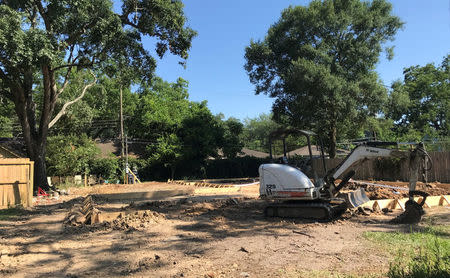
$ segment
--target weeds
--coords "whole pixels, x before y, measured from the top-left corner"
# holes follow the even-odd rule
[[[394,259],[390,264],[389,270],[387,276],[391,278],[429,278],[433,277],[440,278],[446,278],[450,277],[450,226],[431,227],[411,229],[409,233],[389,232],[368,232],[364,234],[366,238],[379,244],[395,255]]]
[[[62,183],[60,184],[59,184],[55,187],[59,190],[68,190],[69,188],[78,187],[76,188],[85,187],[85,186],[82,182],[81,184],[71,183]]]

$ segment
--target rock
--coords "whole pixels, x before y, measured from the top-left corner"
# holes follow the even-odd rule
[[[248,253],[250,252],[243,247],[242,246],[239,250],[239,251]]]
[[[369,206],[363,206],[363,209],[367,211],[373,212],[373,208]]]
[[[242,272],[241,271],[240,276],[245,277],[250,277],[250,274],[246,272]]]
[[[364,208],[360,207],[358,207],[358,212],[359,212],[364,215],[367,216],[368,216],[371,214],[367,212]]]
[[[387,213],[391,212],[393,211],[387,208],[383,208],[382,211],[384,214],[389,214]]]
[[[435,188],[436,186],[436,185],[428,183],[424,185],[426,186],[424,187],[431,188]]]
[[[84,224],[86,221],[86,217],[82,215],[76,215],[74,219],[75,222],[77,223]]]

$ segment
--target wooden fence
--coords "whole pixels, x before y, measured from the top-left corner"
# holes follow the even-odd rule
[[[32,206],[33,182],[34,162],[26,158],[21,158],[19,159],[0,159],[0,209],[12,206],[21,205],[25,207],[29,207]]]
[[[377,159],[368,160],[352,168],[357,172],[352,179],[361,180],[373,180],[396,181],[409,181],[409,163],[408,159],[402,159],[398,160],[387,158],[381,158]],[[432,168],[427,174],[427,180],[430,182],[450,183],[450,152],[429,152],[432,162]],[[334,168],[342,162],[344,158],[335,158],[333,159],[326,159],[325,162],[327,170]],[[314,159],[313,164],[320,177],[324,175],[322,160],[320,159]],[[423,181],[423,177],[419,173],[419,180]],[[423,173],[420,168],[420,173]]]

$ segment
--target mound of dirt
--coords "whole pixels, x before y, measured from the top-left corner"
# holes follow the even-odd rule
[[[367,197],[372,200],[387,199],[396,199],[407,198],[409,193],[408,182],[387,182],[379,181],[377,182],[370,182],[373,183],[401,188],[405,190],[391,188],[387,188],[356,182],[349,182],[347,186],[348,190],[355,190],[359,188],[363,188],[366,192]],[[449,189],[444,185],[446,184],[432,183],[424,184],[420,182],[416,185],[416,190],[420,190],[426,192],[431,196],[445,195],[449,194]]]
[[[144,211],[137,211],[130,213],[121,213],[118,218],[110,222],[107,222],[107,226],[111,227],[112,229],[119,230],[137,230],[141,228],[145,228],[153,223],[159,223],[165,219],[165,215],[154,211],[146,210]]]

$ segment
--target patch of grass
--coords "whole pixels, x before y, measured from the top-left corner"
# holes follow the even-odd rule
[[[333,271],[323,270],[313,270],[309,271],[301,270],[285,270],[279,269],[279,277],[290,277],[295,278],[299,277],[318,278],[374,278],[385,277],[381,274],[367,273],[360,273],[356,274],[348,273],[341,273]]]
[[[62,189],[66,190],[70,188],[77,187],[77,188],[81,187],[84,187],[84,184],[83,183],[79,184],[71,183],[63,183],[58,185],[55,187],[59,190],[63,190]]]
[[[21,207],[13,207],[9,208],[0,210],[0,221],[4,221],[13,220],[20,216],[27,214],[28,212]]]
[[[427,226],[429,227],[415,228],[406,233],[396,232],[368,232],[364,233],[364,237],[378,244],[384,249],[394,255],[394,259],[390,264],[389,270],[387,274],[389,278],[423,278],[434,277],[439,278],[450,277],[450,226]]]

